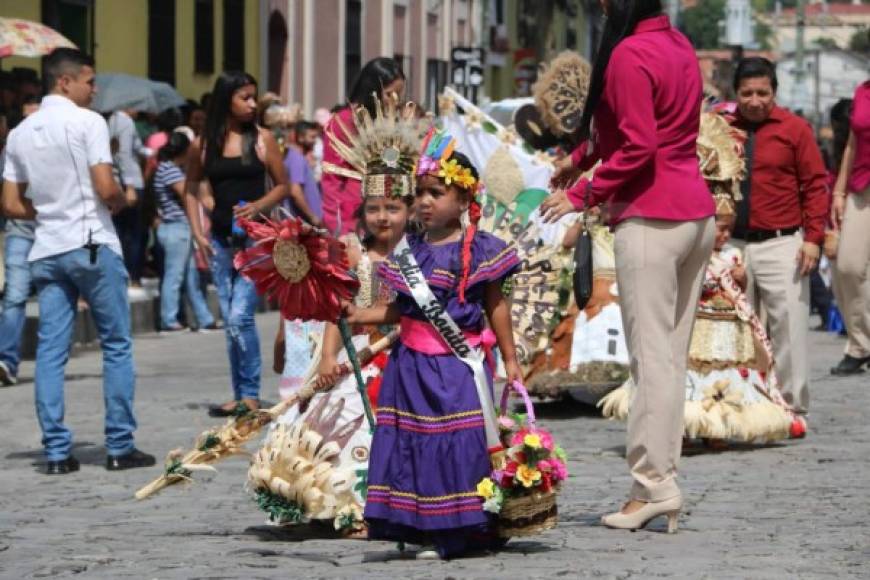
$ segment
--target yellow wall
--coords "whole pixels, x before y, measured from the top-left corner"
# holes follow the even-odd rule
[[[41,9],[39,0],[0,0],[0,17],[20,18],[37,22],[41,20]],[[8,71],[15,67],[25,67],[34,69],[38,71],[40,67],[40,60],[36,58],[11,57],[2,59],[2,69]]]
[[[148,0],[96,0],[94,9],[95,57],[98,72],[119,72],[139,76],[148,76]],[[223,1],[214,0],[215,75],[194,74],[194,0],[176,0],[176,88],[184,97],[198,99],[203,92],[211,91],[215,79],[222,69],[223,59]],[[260,29],[259,16],[259,2],[266,0],[245,0],[245,66],[248,72],[259,78]],[[0,0],[0,16],[41,21],[40,0]],[[17,65],[39,70],[40,60],[31,58],[9,58],[2,60],[2,69],[9,70]]]
[[[94,10],[95,52],[94,56],[98,73],[124,73],[136,76],[148,76],[148,0],[96,0]]]
[[[215,51],[214,56],[215,74],[210,75],[194,73],[194,1],[176,0],[176,87],[183,96],[198,100],[203,93],[211,91],[216,78],[223,69],[223,1],[214,0],[214,14],[215,22],[214,29]],[[259,12],[257,0],[245,0],[245,66],[247,71],[260,81],[259,76]]]

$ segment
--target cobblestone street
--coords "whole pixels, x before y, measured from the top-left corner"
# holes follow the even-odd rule
[[[22,366],[23,385],[0,390],[3,411],[0,426],[0,578],[80,577],[93,578],[587,578],[822,578],[867,577],[870,563],[870,504],[866,497],[870,472],[870,375],[833,379],[827,370],[841,358],[842,339],[814,331],[811,336],[812,400],[809,435],[806,440],[761,447],[738,447],[722,452],[689,453],[681,464],[681,483],[687,502],[677,535],[665,535],[663,518],[647,530],[634,533],[609,530],[597,525],[601,514],[619,507],[630,485],[623,456],[624,425],[601,419],[593,409],[572,403],[548,403],[537,406],[541,423],[552,430],[569,454],[571,475],[560,498],[560,526],[538,537],[511,541],[503,553],[448,562],[421,562],[401,557],[394,544],[332,539],[312,529],[287,531],[264,525],[265,518],[244,489],[247,460],[241,456],[218,464],[216,476],[198,478],[193,486],[175,486],[142,503],[132,499],[135,490],[158,475],[159,467],[113,473],[105,471],[102,442],[101,361],[99,350],[81,351],[69,361],[66,389],[66,419],[73,431],[82,471],[61,478],[42,475],[40,435],[33,408],[33,361]],[[229,393],[223,332],[204,335],[182,333],[169,336],[147,335],[136,337],[138,447],[161,458],[172,448],[189,445],[199,432],[219,421],[206,417],[207,404],[223,401]],[[271,340],[278,322],[275,313],[258,316],[265,368],[271,367]],[[264,399],[277,400],[277,376],[264,372]]]

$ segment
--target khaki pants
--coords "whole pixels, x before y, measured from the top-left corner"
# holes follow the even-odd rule
[[[802,233],[798,231],[793,235],[775,238],[763,242],[747,243],[740,240],[733,240],[732,244],[743,250],[747,277],[747,299],[759,314],[763,311],[769,331],[773,349],[775,369],[782,395],[797,413],[805,414],[808,410],[809,402],[808,373],[808,344],[810,307],[809,300],[809,276],[800,276],[797,256],[803,243]]]
[[[856,358],[864,358],[870,356],[870,187],[860,193],[847,195],[845,213],[841,229],[834,275],[834,293],[843,317],[848,335],[845,353]]]
[[[680,496],[676,480],[677,466],[681,452],[686,373],[689,344],[705,268],[711,256],[714,238],[714,222],[713,217],[692,222],[673,222],[645,219],[629,219],[617,226],[615,234],[616,269],[622,315],[630,358],[631,373],[636,386],[627,425],[627,458],[634,481],[631,497],[642,501],[657,502]]]

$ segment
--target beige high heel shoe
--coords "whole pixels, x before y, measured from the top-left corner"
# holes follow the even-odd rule
[[[667,533],[676,533],[678,516],[682,506],[682,498],[678,496],[661,502],[649,502],[636,511],[626,515],[620,511],[602,517],[602,524],[610,528],[635,530],[643,528],[654,519],[663,515],[668,517]]]

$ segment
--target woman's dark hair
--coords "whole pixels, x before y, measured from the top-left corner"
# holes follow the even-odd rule
[[[190,141],[184,133],[178,132],[172,132],[166,144],[159,149],[158,154],[158,161],[166,161],[174,159],[183,154],[190,147]]]
[[[163,111],[164,112],[159,113],[156,119],[156,125],[159,131],[163,132],[170,133],[177,127],[181,125],[182,119],[180,111],[174,108],[170,108]]]
[[[843,98],[833,105],[830,111],[830,119],[833,136],[831,146],[832,159],[834,171],[838,171],[841,163],[843,154],[848,140],[850,129],[850,119],[853,100],[848,98]]]
[[[733,88],[736,93],[743,79],[766,77],[770,79],[771,86],[774,93],[777,91],[778,83],[775,65],[768,59],[761,57],[748,57],[740,60],[736,68],[733,81]]]
[[[396,60],[386,57],[379,57],[370,61],[363,67],[350,92],[348,99],[350,103],[364,106],[373,117],[376,113],[375,100],[375,95],[380,99],[384,88],[398,79],[406,79],[401,66]]]
[[[206,124],[203,136],[205,149],[205,168],[208,169],[223,153],[227,127],[227,121],[231,114],[231,104],[234,93],[247,85],[257,86],[257,82],[250,74],[240,71],[224,71],[217,79],[208,102]],[[243,126],[242,145],[242,164],[249,164],[256,154],[255,149],[258,132],[257,125],[253,121]]]
[[[620,42],[632,34],[638,23],[642,20],[659,14],[662,10],[661,0],[610,0],[608,11],[601,39],[596,54],[592,71],[588,95],[578,129],[578,140],[582,141],[589,138],[592,117],[600,101],[604,86],[605,73],[613,51]]]

